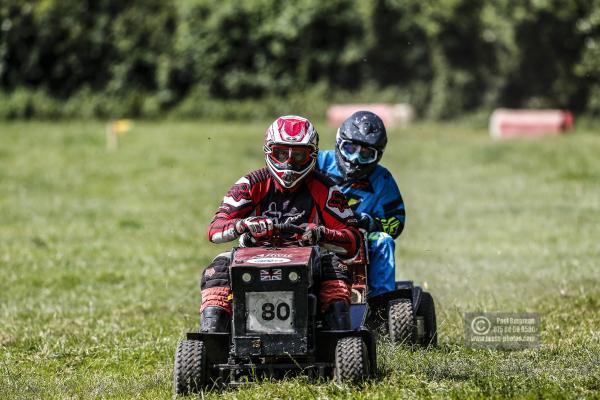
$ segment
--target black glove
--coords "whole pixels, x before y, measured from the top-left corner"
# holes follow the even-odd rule
[[[310,224],[307,229],[301,237],[300,241],[303,245],[312,246],[317,245],[323,239],[326,227],[319,225]]]
[[[360,228],[365,230],[369,232],[380,231],[382,230],[380,224],[378,220],[373,218],[369,215],[365,213],[361,213],[360,217],[358,219],[357,226]]]

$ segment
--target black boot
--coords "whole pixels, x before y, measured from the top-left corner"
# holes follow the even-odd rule
[[[230,321],[231,319],[228,313],[222,307],[211,306],[204,309],[201,314],[200,331],[203,332],[229,332]]]
[[[341,300],[336,300],[331,303],[325,313],[324,318],[324,328],[327,330],[351,330],[351,325],[349,311],[349,307],[347,303]]]

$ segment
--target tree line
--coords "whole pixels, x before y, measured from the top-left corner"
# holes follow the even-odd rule
[[[0,4],[0,118],[159,116],[244,118],[269,116],[289,111],[323,115],[327,102],[377,101],[410,102],[422,117],[441,119],[496,107],[558,107],[592,115],[600,113],[600,0],[219,0],[3,0]]]

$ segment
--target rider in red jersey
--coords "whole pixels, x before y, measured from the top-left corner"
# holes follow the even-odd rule
[[[354,226],[357,222],[344,196],[336,185],[326,176],[315,170],[318,147],[318,134],[309,120],[296,116],[284,116],[277,119],[268,129],[265,136],[264,148],[266,167],[252,172],[239,179],[226,194],[208,229],[209,240],[214,243],[222,243],[234,240],[248,232],[254,242],[266,241],[272,236],[274,223],[289,223],[306,227],[306,232],[299,239],[306,245],[319,245],[331,252],[323,257],[319,297],[320,309],[324,316],[324,323],[328,329],[349,329],[350,277],[342,259],[354,257],[360,244],[360,235]],[[201,331],[227,331],[231,318],[232,309],[229,277],[230,253],[224,253],[217,256],[203,273],[201,283],[202,296],[201,317]]]

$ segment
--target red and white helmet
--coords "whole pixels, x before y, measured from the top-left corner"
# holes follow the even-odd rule
[[[275,120],[265,133],[264,150],[267,168],[276,181],[284,188],[292,188],[300,182],[314,169],[318,153],[318,133],[312,124],[308,119],[297,116],[282,116]]]

